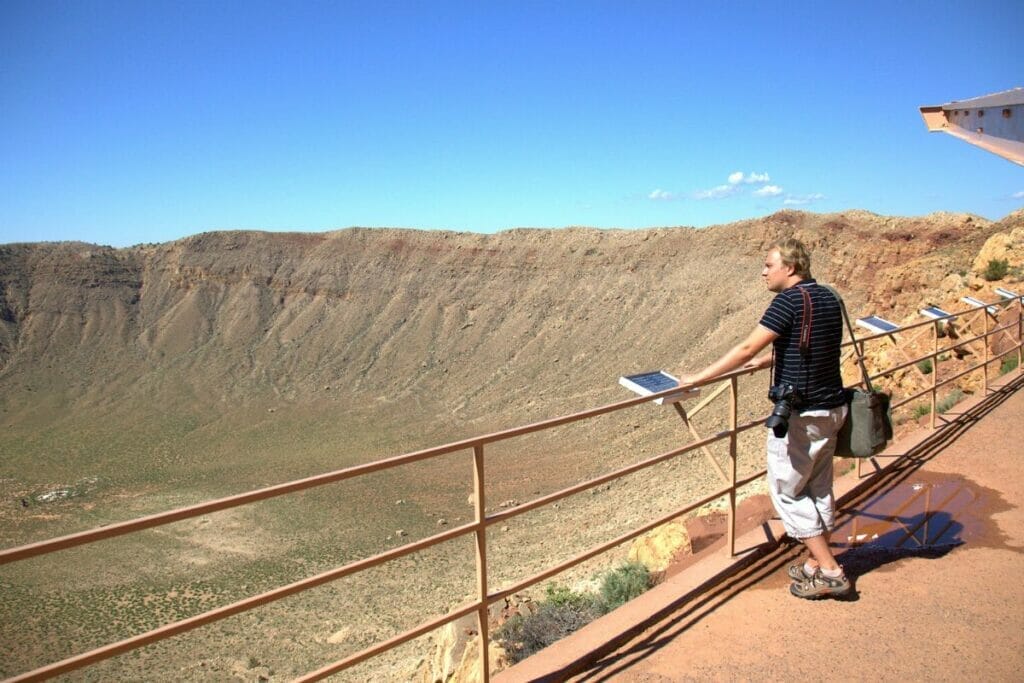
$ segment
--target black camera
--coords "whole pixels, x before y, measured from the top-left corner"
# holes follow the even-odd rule
[[[775,402],[772,412],[765,422],[766,426],[772,429],[776,438],[782,438],[786,436],[788,429],[788,420],[793,409],[802,406],[803,398],[797,389],[791,385],[780,385],[770,387],[768,393],[769,400]]]

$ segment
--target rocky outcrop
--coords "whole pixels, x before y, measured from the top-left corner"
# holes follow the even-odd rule
[[[992,260],[1005,260],[1011,269],[1018,269],[1024,266],[1024,226],[1012,230],[994,235],[987,240],[974,261],[972,271],[978,275],[982,275]]]
[[[434,637],[430,656],[419,670],[415,678],[420,683],[482,683],[480,660],[480,640],[477,616],[472,613],[442,627]],[[490,670],[492,674],[507,667],[508,661],[505,651],[493,638],[493,633],[512,613],[520,613],[519,605],[533,605],[514,599],[509,599],[492,607],[489,625],[492,637],[488,644]],[[528,612],[529,607],[523,607],[521,611]]]
[[[673,558],[678,554],[692,552],[689,535],[684,522],[676,520],[656,528],[634,540],[629,549],[627,557],[629,561],[642,563],[652,573],[662,572],[667,569]]]

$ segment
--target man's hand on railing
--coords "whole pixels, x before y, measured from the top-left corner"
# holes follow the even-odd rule
[[[754,370],[768,368],[772,366],[772,358],[771,354],[766,354],[753,359],[743,366],[746,369]]]
[[[680,385],[691,384],[708,380],[718,376],[749,365],[754,368],[768,367],[771,362],[771,355],[766,355],[756,358],[754,357],[776,339],[778,335],[765,327],[758,325],[744,341],[734,347],[720,358],[698,373],[680,373]]]

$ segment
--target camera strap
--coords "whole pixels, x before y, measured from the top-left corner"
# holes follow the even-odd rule
[[[803,311],[799,349],[802,359],[806,360],[810,350],[810,342],[811,328],[813,316],[813,308],[810,296],[806,287],[799,287],[803,298]]]
[[[804,379],[804,389],[806,393],[809,378],[809,370],[806,366],[808,357],[810,352],[810,339],[813,315],[813,307],[810,295],[806,287],[797,285],[801,293],[803,301],[803,312],[801,326],[799,346],[799,350],[801,358],[801,373]],[[777,383],[778,379],[774,375],[775,362],[774,364],[775,349],[773,344],[772,353],[772,360],[773,372],[770,386]]]

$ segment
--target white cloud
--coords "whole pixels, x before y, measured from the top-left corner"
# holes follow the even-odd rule
[[[746,184],[761,183],[766,183],[770,181],[770,176],[766,173],[756,173],[744,174],[741,170],[728,175],[728,183],[734,185],[742,183]]]
[[[812,193],[805,195],[791,195],[786,198],[783,203],[786,205],[804,205],[826,198],[822,193]]]
[[[772,197],[780,194],[784,191],[781,187],[774,185],[766,185],[752,192],[755,196],[764,197]]]
[[[672,192],[665,191],[661,189],[656,189],[648,194],[648,199],[652,200],[659,201],[671,200],[676,198],[676,194]]]
[[[1012,194],[1012,198],[1017,199],[1024,199],[1024,191],[1019,191]]]
[[[741,171],[737,171],[727,175],[727,184],[719,185],[709,189],[695,191],[692,196],[696,200],[719,199],[727,197],[743,192],[742,186],[755,183],[766,183],[771,179],[767,173],[754,173],[746,174]],[[774,196],[781,193],[782,189],[776,186],[768,186],[752,193],[758,196]]]
[[[734,184],[720,185],[708,190],[701,190],[694,193],[693,197],[698,200],[713,199],[718,199],[726,197],[736,193],[738,187]]]

